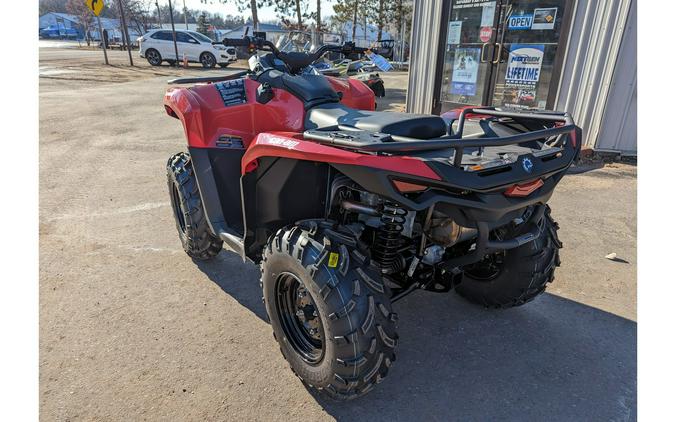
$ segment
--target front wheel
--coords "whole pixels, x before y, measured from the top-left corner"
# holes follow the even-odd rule
[[[284,356],[297,376],[310,387],[321,391],[336,399],[353,399],[368,392],[386,376],[395,357],[394,350],[398,338],[395,325],[396,315],[392,312],[389,290],[383,282],[379,272],[357,248],[353,234],[328,222],[311,220],[294,227],[279,230],[270,240],[264,251],[261,265],[262,275],[261,280],[266,308],[276,339]]]
[[[550,209],[547,205],[544,215],[540,223],[540,235],[537,239],[517,248],[489,255],[479,262],[465,267],[461,282],[456,288],[456,292],[471,302],[491,308],[505,308],[523,305],[543,293],[548,283],[553,281],[555,268],[560,265],[559,250],[562,246],[557,235],[558,225],[550,215]]]
[[[206,52],[200,56],[200,62],[204,68],[206,68],[210,69],[215,67],[217,63],[216,64],[216,59],[214,55],[212,53]]]
[[[207,221],[200,196],[196,178],[193,171],[191,158],[188,153],[181,152],[171,157],[167,164],[167,176],[170,199],[180,240],[185,251],[190,257],[200,260],[207,260],[216,256],[222,248],[223,242],[212,233]]]

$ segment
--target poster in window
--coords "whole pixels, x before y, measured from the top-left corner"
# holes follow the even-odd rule
[[[536,8],[534,11],[534,15],[531,30],[550,30],[554,29],[555,22],[557,13],[557,8]]]
[[[451,94],[471,96],[476,95],[476,83],[478,75],[479,65],[480,48],[456,48],[453,66],[452,81],[450,91]]]
[[[521,108],[536,108],[538,103],[536,96],[538,84],[540,77],[545,45],[517,44],[513,44],[508,59],[505,78],[504,98],[503,101],[504,105]]]
[[[494,22],[494,18],[496,6],[496,2],[493,1],[483,5],[482,10],[481,23],[480,27],[492,27]]]
[[[455,45],[460,43],[461,39],[461,35],[462,21],[450,21],[448,28],[448,39],[447,43],[451,45]]]

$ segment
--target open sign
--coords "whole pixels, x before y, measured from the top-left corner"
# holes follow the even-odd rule
[[[508,22],[508,29],[515,30],[523,30],[530,29],[532,25],[533,19],[533,15],[514,15],[509,17]]]

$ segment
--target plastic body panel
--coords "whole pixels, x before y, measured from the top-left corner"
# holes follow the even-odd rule
[[[257,136],[244,155],[242,162],[242,174],[253,167],[249,164],[262,157],[280,157],[319,162],[360,166],[387,170],[398,173],[402,173],[433,180],[440,180],[439,176],[421,159],[415,157],[401,156],[379,156],[363,154],[319,144],[315,142],[304,140],[300,134],[284,132],[275,132],[271,133],[262,133]]]
[[[247,148],[257,133],[273,130],[303,132],[304,108],[301,101],[286,91],[273,88],[274,98],[266,104],[256,103],[256,91],[260,83],[246,77],[245,82],[246,104],[226,106],[218,90],[214,84],[197,85],[190,88],[170,88],[165,95],[164,100],[167,111],[174,114],[183,124],[187,141],[190,147],[205,148],[215,148],[217,140],[224,135],[241,138],[243,145]]]
[[[256,100],[256,90],[261,84],[251,78],[245,78],[246,104],[226,106],[215,84],[201,84],[188,88],[171,88],[165,93],[164,104],[169,115],[180,119],[183,125],[188,146],[200,148],[214,148],[218,139],[223,135],[241,138],[246,149],[257,134],[272,131],[303,133],[305,111],[302,101],[286,91],[273,88],[274,98],[265,104],[259,104]],[[374,95],[366,85],[359,81],[329,78],[331,84],[337,91],[342,92],[342,103],[351,107],[367,110],[374,110],[375,105]]]
[[[373,111],[376,107],[374,92],[364,83],[358,80],[352,79],[342,79],[334,77],[327,77],[327,78],[335,90],[343,94],[340,103],[355,109]]]

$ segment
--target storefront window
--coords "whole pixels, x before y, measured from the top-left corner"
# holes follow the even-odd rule
[[[552,82],[567,0],[544,0],[538,1],[516,0],[453,0],[449,16],[443,64],[443,78],[439,95],[441,112],[463,105],[490,105],[514,108],[545,109],[550,95],[556,95]]]

